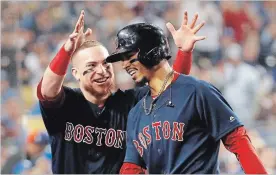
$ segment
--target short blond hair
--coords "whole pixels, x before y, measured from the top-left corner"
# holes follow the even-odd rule
[[[99,46],[103,46],[103,44],[96,40],[88,40],[86,41],[79,46],[74,52],[71,57],[71,61],[72,61],[75,54],[79,51],[87,48]]]

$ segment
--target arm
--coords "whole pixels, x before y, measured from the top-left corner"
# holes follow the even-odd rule
[[[63,45],[62,47],[54,58],[50,63],[45,72],[42,79],[39,84],[37,88],[37,94],[38,98],[42,101],[54,99],[60,94],[62,85],[65,77],[66,71],[68,67],[70,60],[70,54],[65,49]]]
[[[54,101],[61,98],[59,98],[62,91],[62,86],[68,66],[69,65],[72,54],[76,48],[80,46],[82,42],[84,42],[85,37],[91,34],[91,29],[88,29],[86,33],[85,34],[83,33],[84,23],[84,11],[82,11],[74,29],[73,33],[69,36],[69,38],[56,55],[47,68],[44,74],[42,79],[38,85],[37,88],[37,97],[38,97],[40,101]]]
[[[69,64],[70,56],[66,50],[65,51],[64,46],[62,46],[62,47],[58,53],[51,62],[49,66],[47,68],[44,74],[42,79],[39,83],[37,87],[37,96],[40,101],[46,104],[47,102],[57,103],[61,101],[62,97],[64,97],[64,94],[62,90],[62,86],[65,76],[66,71]]]
[[[239,127],[224,137],[222,139],[223,143],[226,148],[226,149],[235,154],[241,165],[243,169],[246,174],[267,174],[267,173],[260,159],[259,159],[254,147],[251,143],[249,136],[248,136],[244,127]]]
[[[192,52],[194,48],[197,41],[203,40],[207,37],[203,36],[196,36],[196,33],[203,27],[204,23],[205,22],[201,22],[199,25],[195,26],[198,17],[197,13],[194,17],[190,25],[187,24],[188,19],[188,15],[185,11],[181,27],[177,30],[176,31],[174,27],[171,23],[167,23],[166,25],[168,29],[171,33],[173,37],[175,43],[178,48],[179,48],[176,59],[173,65],[173,69],[178,72],[188,75],[190,73],[192,62]]]

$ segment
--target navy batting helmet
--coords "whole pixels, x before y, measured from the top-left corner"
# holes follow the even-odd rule
[[[135,24],[129,25],[119,31],[116,38],[117,46],[116,51],[107,57],[107,62],[115,62],[123,60],[123,55],[132,52],[138,52],[138,59],[142,64],[148,68],[150,68],[158,64],[163,59],[169,59],[171,58],[169,45],[166,37],[161,29],[153,25],[145,23],[139,23]]]

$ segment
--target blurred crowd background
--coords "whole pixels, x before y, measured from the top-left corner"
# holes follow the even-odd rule
[[[188,11],[190,20],[195,13],[199,12],[199,21],[205,20],[206,24],[198,34],[207,36],[207,40],[197,43],[193,55],[193,66],[191,75],[212,83],[220,90],[248,129],[248,133],[263,163],[270,174],[276,174],[276,78],[276,2],[270,1],[241,2],[237,1],[229,2],[225,1],[219,2],[205,1],[201,2],[184,0],[186,1],[140,2],[131,1],[127,2],[71,1],[65,2],[15,1],[5,2],[1,1],[1,173],[47,174],[51,172],[51,151],[49,145],[49,139],[42,121],[36,94],[36,87],[50,61],[54,56],[72,31],[81,10],[85,9],[85,26],[93,29],[93,38],[101,42],[112,52],[115,46],[114,37],[119,29],[129,24],[139,22],[149,22],[157,25],[162,28],[168,36],[174,58],[177,50],[170,34],[165,26],[166,22],[171,22],[177,29],[182,21],[184,10]],[[219,157],[221,173],[242,173],[242,170],[235,156],[227,151],[222,144]],[[124,90],[135,86],[130,77],[121,68],[119,63],[114,65],[116,73],[117,85]],[[66,82],[67,86],[77,87],[76,82],[68,71]]]

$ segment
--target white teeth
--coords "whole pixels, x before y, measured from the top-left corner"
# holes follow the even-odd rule
[[[100,83],[106,82],[105,81],[109,78],[103,78],[101,79],[95,80],[95,82]]]
[[[128,72],[132,77],[133,73],[134,75],[136,71],[134,70],[131,70]]]

